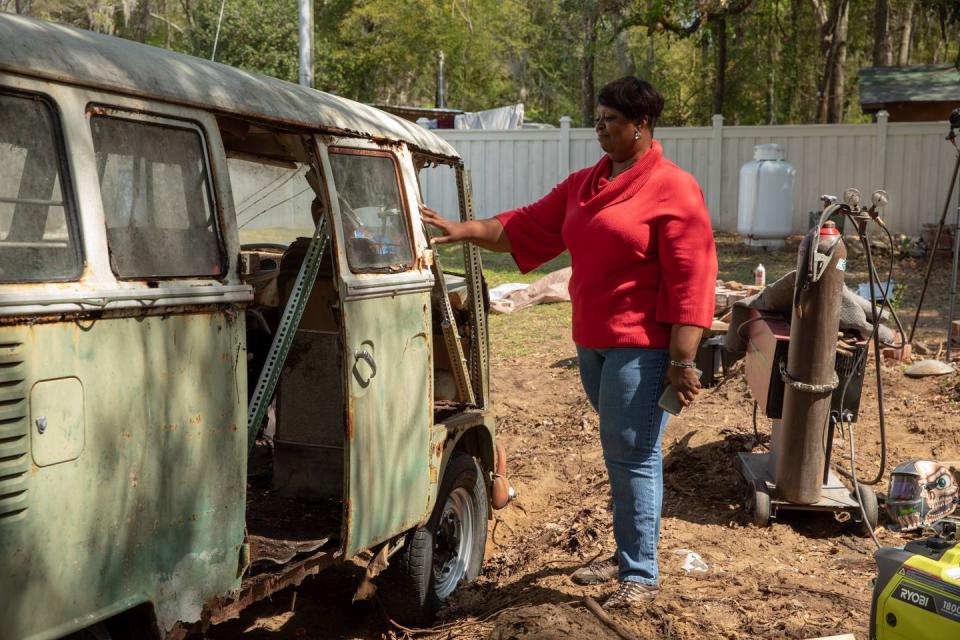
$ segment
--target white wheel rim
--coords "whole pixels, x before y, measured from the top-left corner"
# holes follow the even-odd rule
[[[472,560],[477,516],[471,493],[465,488],[457,487],[448,497],[436,529],[434,543],[433,572],[436,594],[440,600],[445,600],[456,588],[464,577]]]

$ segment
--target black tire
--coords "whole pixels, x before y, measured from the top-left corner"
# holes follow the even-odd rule
[[[863,514],[857,508],[854,513],[859,525],[858,530],[862,536],[869,536],[871,529],[876,529],[879,521],[879,504],[875,493],[871,487],[858,482],[857,487],[863,508]],[[856,499],[856,496],[851,493],[851,497]]]
[[[433,513],[425,525],[411,532],[392,567],[390,579],[380,594],[391,616],[401,623],[423,627],[431,625],[440,607],[460,584],[474,580],[479,574],[484,555],[489,511],[489,502],[481,468],[475,458],[462,452],[455,452],[449,460],[442,479]]]

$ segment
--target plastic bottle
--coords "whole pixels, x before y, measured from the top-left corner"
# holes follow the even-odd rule
[[[756,268],[754,273],[755,279],[755,286],[762,287],[766,287],[766,275],[764,266],[760,263]]]

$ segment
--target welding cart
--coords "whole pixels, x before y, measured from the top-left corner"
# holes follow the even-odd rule
[[[758,412],[774,421],[769,452],[740,453],[740,471],[746,483],[746,506],[754,524],[765,527],[783,509],[830,511],[842,518],[849,518],[862,523],[864,514],[872,527],[876,525],[878,516],[878,502],[871,488],[861,483],[858,487],[864,510],[862,515],[857,498],[831,468],[831,449],[836,429],[856,421],[858,417],[866,360],[861,354],[867,347],[866,341],[857,340],[850,355],[837,353],[835,366],[839,383],[832,393],[828,424],[824,425],[825,460],[820,500],[810,504],[797,504],[780,498],[774,480],[785,388],[782,373],[786,368],[791,327],[782,316],[754,310],[748,322],[742,326],[742,335],[748,339],[745,367],[747,382],[756,404],[755,419]]]

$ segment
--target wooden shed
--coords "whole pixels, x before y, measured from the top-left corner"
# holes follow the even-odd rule
[[[960,70],[951,65],[911,65],[907,66],[875,67],[861,69],[859,73],[860,104],[864,112],[874,114],[882,109],[890,113],[889,122],[905,122],[946,120],[952,110],[960,106]]]

